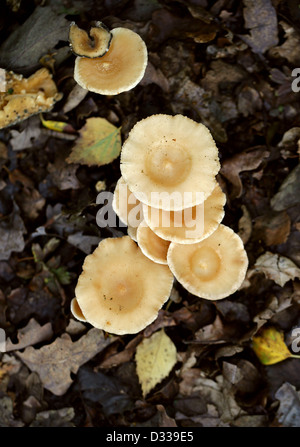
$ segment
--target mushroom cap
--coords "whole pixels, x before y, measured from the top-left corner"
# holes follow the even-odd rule
[[[128,235],[120,238],[108,238],[101,241],[93,253],[86,257],[83,265],[83,269],[75,289],[75,295],[82,312],[88,323],[98,328],[114,334],[131,334],[139,332],[152,322],[157,316],[159,310],[170,296],[173,283],[173,276],[168,266],[155,263],[145,256],[135,242]]]
[[[91,58],[79,57],[75,58],[74,78],[81,87],[90,91],[104,95],[115,95],[131,89],[137,85],[144,76],[148,58],[146,45],[140,36],[132,30],[120,27],[112,30],[112,40],[108,51],[100,58]]]
[[[79,308],[78,302],[76,298],[73,298],[71,302],[70,308],[73,315],[77,320],[84,322],[86,322],[86,320],[82,312],[80,306]]]
[[[6,77],[6,92],[0,92],[0,129],[17,123],[35,114],[48,111],[52,109],[56,102],[62,98],[62,94],[58,93],[56,85],[49,71],[45,68],[41,68],[27,78],[24,77],[11,71],[5,73]]]
[[[121,150],[121,173],[129,188],[140,201],[152,207],[176,211],[202,203],[211,194],[217,183],[215,177],[221,167],[218,156],[218,150],[209,130],[204,125],[182,115],[176,115],[156,114],[137,122],[130,132]]]
[[[231,228],[220,224],[216,231],[210,236],[197,244],[181,244],[171,243],[167,255],[168,264],[176,279],[191,293],[201,298],[212,300],[216,300],[224,298],[234,293],[241,285],[245,277],[248,265],[248,258],[241,239]]]
[[[129,225],[127,227],[127,233],[133,241],[137,242],[137,228],[139,227],[133,227]]]
[[[169,211],[153,208],[143,203],[143,211],[144,219],[150,228],[161,238],[170,241],[183,244],[190,244],[199,242],[212,234],[216,229],[224,217],[224,206],[226,202],[226,196],[223,192],[218,184],[210,195],[202,204],[180,211]]]
[[[151,230],[151,228],[143,220],[138,227],[136,236],[138,245],[144,254],[146,256],[153,261],[162,264],[167,264],[167,254],[170,243],[170,241],[167,241],[161,238]]]
[[[114,192],[112,203],[112,207],[114,211],[122,222],[128,226],[137,228],[143,219],[143,208],[141,203],[134,195],[129,189],[123,178],[124,177],[120,177],[116,185]]]
[[[80,57],[86,57],[90,58],[101,57],[108,51],[111,41],[112,35],[106,26],[101,22],[96,22],[95,26],[91,27],[89,34],[84,30],[80,28],[73,21],[70,25],[69,34],[69,40],[71,49],[74,54]]]

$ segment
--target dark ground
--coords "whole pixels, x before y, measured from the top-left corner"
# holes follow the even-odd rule
[[[299,268],[300,264],[299,179],[300,95],[292,90],[292,70],[300,66],[300,10],[296,1],[175,0],[31,1],[8,0],[0,2],[0,39],[2,44],[18,29],[20,34],[9,50],[0,46],[0,66],[28,76],[40,67],[40,57],[51,54],[53,77],[64,97],[44,119],[68,122],[78,132],[90,116],[101,116],[120,128],[123,141],[138,120],[156,113],[183,114],[208,126],[213,134],[219,148],[222,168],[218,179],[227,196],[226,213],[223,222],[242,235],[249,258],[249,273],[241,290],[221,301],[209,302],[193,296],[176,283],[171,301],[152,325],[140,334],[96,340],[91,325],[76,323],[70,312],[70,304],[85,256],[93,250],[100,238],[126,233],[126,229],[100,229],[96,224],[96,182],[105,181],[107,191],[113,191],[120,174],[119,159],[103,167],[67,164],[67,159],[78,133],[53,134],[43,127],[38,115],[0,132],[1,189],[0,194],[0,326],[11,341],[8,351],[0,355],[0,426],[110,426],[190,427],[195,426],[300,426],[300,361],[292,357],[272,365],[263,365],[252,349],[252,338],[264,328],[273,327],[284,335],[285,344],[291,349],[292,331],[300,326]],[[149,52],[149,65],[144,80],[131,91],[110,97],[88,93],[76,107],[64,114],[63,107],[75,84],[73,77],[74,57],[69,50],[66,38],[70,20],[85,24],[99,19],[111,28],[124,25],[138,32],[145,41]],[[177,347],[178,361],[171,373],[144,398],[141,392],[135,364],[136,345],[162,327]],[[30,48],[23,46],[26,21],[34,13],[40,18],[45,12],[56,16],[44,33],[35,36],[32,27]],[[254,267],[258,257],[269,252],[271,264]]]

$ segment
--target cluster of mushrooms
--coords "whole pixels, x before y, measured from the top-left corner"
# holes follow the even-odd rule
[[[121,176],[115,187],[112,207],[122,223],[127,225],[128,235],[101,240],[97,248],[85,258],[75,291],[75,297],[71,303],[71,311],[75,317],[109,333],[121,335],[138,333],[156,319],[159,311],[170,297],[175,278],[190,293],[203,299],[216,300],[224,298],[236,292],[244,280],[248,266],[248,258],[241,238],[230,228],[222,224],[226,197],[216,180],[220,165],[217,147],[210,132],[204,125],[182,115],[156,114],[137,122],[130,132],[122,147],[120,162]],[[110,32],[101,22],[97,22],[89,34],[72,23],[70,31],[70,43],[76,56],[74,76],[78,84],[91,91],[108,95],[117,94],[132,88],[142,79],[147,63],[147,49],[141,38],[135,32],[122,28],[116,28]]]

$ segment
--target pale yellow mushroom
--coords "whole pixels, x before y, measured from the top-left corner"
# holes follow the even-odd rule
[[[177,211],[200,204],[211,194],[217,183],[215,177],[220,168],[218,150],[209,130],[204,125],[182,115],[172,115],[157,114],[139,121],[132,129],[123,145],[121,153],[121,173],[131,192],[142,202],[150,206],[167,210]]]
[[[245,277],[248,266],[248,258],[242,241],[238,235],[229,227],[220,224],[216,231],[210,236],[202,241],[194,244],[181,244],[171,243],[168,252],[167,258],[168,264],[175,277],[182,286],[187,290],[194,295],[203,298],[211,300],[216,300],[224,298],[236,292],[241,285]]]
[[[83,322],[86,322],[86,320],[84,316],[80,307],[79,306],[76,298],[73,298],[71,302],[71,307],[70,305],[71,311],[71,312],[76,319]]]
[[[93,58],[79,57],[75,58],[74,78],[79,85],[83,88],[98,94],[107,95],[115,95],[133,88],[140,82],[144,75],[148,59],[147,48],[144,42],[140,36],[132,30],[120,27],[112,30],[112,39],[108,50],[101,58]]]
[[[69,38],[70,46],[72,51],[76,56],[83,57],[93,58],[98,57],[102,57],[108,50],[111,42],[112,36],[111,32],[108,29],[102,22],[96,22],[95,26],[91,27],[88,34],[85,30],[79,28],[73,21],[70,25],[69,34]]]
[[[156,319],[160,309],[170,296],[173,283],[173,276],[168,266],[155,263],[145,256],[135,242],[128,235],[118,238],[109,238],[103,239],[93,253],[86,257],[83,265],[83,269],[75,289],[75,295],[79,306],[87,322],[95,327],[114,334],[131,334],[139,332]]]
[[[155,262],[162,264],[167,264],[167,254],[170,242],[163,239],[153,232],[149,226],[143,221],[142,221],[138,227],[136,236],[137,242],[144,255]]]
[[[8,126],[13,125],[27,118],[32,115],[43,112],[50,111],[58,100],[62,99],[62,94],[57,91],[57,87],[49,71],[45,68],[41,68],[29,77],[25,78],[21,75],[10,71],[5,73],[5,79],[3,80],[0,91],[0,128],[4,128]]]
[[[128,188],[122,177],[120,177],[116,185],[113,196],[112,207],[114,211],[122,222],[130,227],[137,228],[143,219],[143,209],[141,203]]]
[[[155,208],[143,204],[143,211],[144,219],[149,226],[159,237],[169,241],[184,244],[190,244],[201,241],[212,234],[217,228],[224,216],[224,208],[226,201],[226,196],[222,191],[218,183],[211,195],[201,204],[181,211],[168,211]]]

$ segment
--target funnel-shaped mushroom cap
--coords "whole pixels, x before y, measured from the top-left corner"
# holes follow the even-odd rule
[[[173,276],[168,266],[155,263],[145,256],[133,240],[128,235],[120,238],[108,238],[101,241],[93,253],[87,256],[83,265],[83,271],[79,277],[75,292],[78,304],[87,322],[98,328],[114,334],[130,334],[140,332],[157,317],[158,312],[170,295],[173,283]]]
[[[211,195],[202,204],[180,211],[168,211],[155,208],[143,204],[143,211],[144,219],[149,226],[159,237],[169,241],[184,244],[190,244],[201,241],[212,234],[216,229],[224,217],[224,206],[226,202],[226,196],[222,191],[218,183]]]
[[[121,221],[125,224],[137,229],[137,228],[143,219],[143,211],[141,203],[128,188],[128,187],[121,176],[115,187],[113,199],[112,203],[112,207],[115,212]]]
[[[168,264],[176,279],[191,293],[199,297],[214,300],[224,298],[234,293],[240,286],[244,280],[248,265],[248,258],[241,239],[232,229],[221,224],[211,236],[200,242],[195,244],[177,244],[172,242],[170,245],[167,258]]]
[[[81,57],[88,57],[90,58],[101,57],[108,51],[112,37],[112,35],[108,29],[103,23],[99,22],[94,26],[90,29],[89,34],[84,30],[79,28],[73,21],[70,26],[69,35],[69,40],[71,48],[74,54]]]
[[[138,245],[144,254],[146,256],[150,259],[160,264],[167,264],[167,254],[170,243],[170,241],[167,241],[161,238],[154,233],[147,224],[143,221],[139,226],[137,230],[137,234],[136,236]]]
[[[156,114],[140,121],[131,130],[127,139],[123,145],[121,153],[121,173],[129,188],[141,202],[153,207],[177,211],[202,203],[212,192],[216,185],[215,177],[219,170],[220,166],[218,155],[218,150],[209,130],[203,125],[181,115],[170,116],[172,115]]]
[[[147,64],[147,48],[144,42],[138,34],[126,28],[116,28],[111,31],[113,37],[108,51],[100,58],[95,58],[91,59],[83,57],[77,57],[75,61],[74,77],[77,83],[82,87],[90,91],[104,95],[115,95],[131,89],[137,85],[143,77]]]

